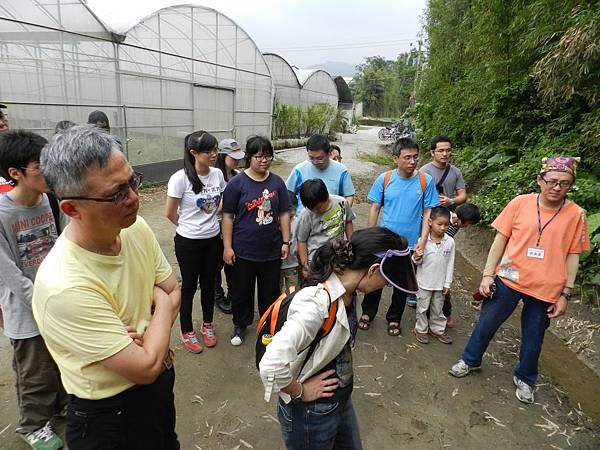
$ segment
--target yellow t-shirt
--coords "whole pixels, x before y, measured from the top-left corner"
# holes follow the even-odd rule
[[[113,396],[133,386],[133,382],[102,366],[99,362],[125,349],[132,341],[125,331],[125,324],[132,325],[140,332],[144,332],[150,321],[154,285],[161,283],[171,275],[172,270],[151,230],[145,221],[139,216],[133,225],[121,231],[121,250],[119,256],[105,256],[88,251],[71,242],[63,233],[40,267],[36,277],[32,304],[34,316],[47,346],[60,370],[63,384],[67,392],[81,398],[95,400]]]

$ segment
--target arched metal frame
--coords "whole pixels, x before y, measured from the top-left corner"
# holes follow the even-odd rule
[[[109,116],[112,131],[123,139],[131,164],[145,167],[149,179],[164,179],[174,167],[180,167],[184,136],[197,128],[212,132],[219,139],[232,136],[243,143],[250,134],[271,135],[272,81],[268,66],[252,39],[232,20],[213,9],[191,5],[173,6],[162,9],[146,17],[122,35],[112,33],[83,2],[70,0],[4,0],[0,6],[0,102],[8,104],[12,126],[30,129],[48,136],[53,132],[56,122],[67,119],[83,124],[92,110],[101,109]]]

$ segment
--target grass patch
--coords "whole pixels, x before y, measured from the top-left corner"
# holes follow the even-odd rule
[[[380,165],[389,166],[393,164],[391,157],[391,155],[387,155],[379,153],[367,153],[362,151],[358,151],[357,155],[360,160],[366,161]]]
[[[139,189],[140,194],[141,193],[148,194],[152,194],[163,189],[166,185],[168,183],[164,182],[147,182],[145,181]]]

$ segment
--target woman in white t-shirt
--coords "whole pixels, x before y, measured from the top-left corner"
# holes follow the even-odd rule
[[[201,299],[203,322],[201,332],[205,346],[212,347],[217,344],[213,323],[214,301],[214,279],[220,257],[220,227],[217,215],[221,200],[222,193],[226,185],[221,171],[213,167],[218,151],[216,138],[205,131],[197,131],[185,137],[184,148],[184,168],[178,171],[169,178],[165,214],[168,219],[177,226],[175,238],[175,252],[182,278],[182,295],[180,313],[181,335],[185,347],[192,353],[201,353],[202,347],[193,328],[192,317],[193,299],[200,279]]]

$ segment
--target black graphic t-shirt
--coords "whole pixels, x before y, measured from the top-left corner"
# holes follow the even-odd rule
[[[233,250],[238,257],[253,261],[271,261],[279,259],[281,255],[282,237],[279,221],[279,214],[291,208],[286,186],[280,177],[272,173],[263,181],[258,182],[253,180],[244,173],[240,173],[229,181],[223,195],[223,212],[234,214],[233,237]]]

